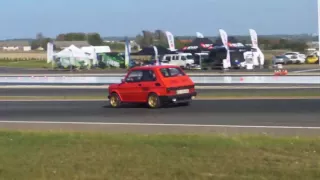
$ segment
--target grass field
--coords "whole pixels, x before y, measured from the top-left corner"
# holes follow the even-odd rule
[[[98,180],[102,179],[137,180],[205,180],[209,179],[226,180],[263,180],[267,179],[298,180],[304,179],[309,180],[318,180],[320,176],[320,138],[299,138],[256,136],[232,136],[232,137],[213,135],[151,135],[74,133],[60,132],[36,132],[0,131],[0,180],[18,179],[29,180],[48,180],[93,179]]]
[[[0,59],[7,59],[5,58],[10,59],[46,59],[47,57],[46,52],[41,51],[39,52],[0,52]]]
[[[17,61],[13,60],[8,60],[0,59],[0,67],[8,67],[25,68],[51,68],[51,64],[46,63],[46,61],[44,60],[21,60]]]

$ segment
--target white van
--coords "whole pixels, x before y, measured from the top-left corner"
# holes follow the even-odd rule
[[[190,69],[193,66],[194,62],[194,58],[191,53],[180,53],[178,54],[166,54],[160,59],[161,63],[161,64],[166,65],[166,64],[171,65],[176,65],[186,69]]]

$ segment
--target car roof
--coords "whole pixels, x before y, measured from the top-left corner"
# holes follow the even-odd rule
[[[130,70],[141,70],[152,69],[167,68],[173,68],[171,67],[176,68],[178,67],[179,69],[179,66],[173,65],[151,65],[149,66],[139,66],[131,68]]]

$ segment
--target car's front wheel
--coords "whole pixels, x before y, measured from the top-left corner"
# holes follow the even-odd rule
[[[121,100],[117,93],[113,93],[110,95],[110,99],[109,102],[112,107],[116,108],[121,106]]]
[[[148,97],[148,101],[147,102],[149,107],[152,108],[157,108],[161,107],[161,103],[160,99],[158,95],[154,93],[150,93]]]

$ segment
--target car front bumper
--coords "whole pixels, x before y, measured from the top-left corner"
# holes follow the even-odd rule
[[[183,94],[178,95],[164,96],[159,96],[159,97],[162,103],[163,102],[178,103],[191,101],[191,100],[197,96],[197,92],[191,92],[193,93]]]

